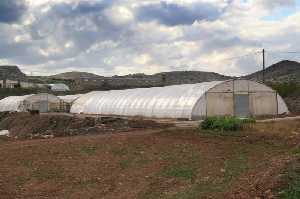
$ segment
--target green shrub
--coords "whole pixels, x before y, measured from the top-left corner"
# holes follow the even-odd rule
[[[201,129],[207,130],[224,131],[236,131],[242,129],[243,125],[246,124],[251,123],[255,123],[255,119],[250,118],[246,119],[241,119],[237,117],[207,117],[201,124]]]
[[[297,170],[293,171],[289,171],[287,177],[289,181],[288,185],[282,190],[280,190],[279,194],[279,198],[286,199],[299,199],[300,197],[300,179],[299,168],[294,168]]]
[[[272,88],[278,92],[280,96],[285,97],[296,96],[300,96],[300,85],[298,83],[291,81],[292,82],[275,83],[270,85]]]

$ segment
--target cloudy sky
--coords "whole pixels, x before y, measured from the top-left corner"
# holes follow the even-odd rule
[[[19,65],[27,74],[42,75],[54,74],[67,71],[81,71],[92,72],[102,75],[121,75],[131,73],[144,73],[151,74],[162,71],[185,70],[196,70],[211,71],[229,75],[240,75],[256,71],[261,67],[261,49],[265,48],[267,52],[267,64],[271,64],[282,59],[300,60],[300,54],[285,54],[286,51],[300,51],[300,0],[0,0],[0,64],[10,64]]]

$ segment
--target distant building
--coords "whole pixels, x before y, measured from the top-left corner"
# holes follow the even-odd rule
[[[18,80],[14,80],[4,79],[5,80],[0,80],[0,88],[46,88],[47,86],[48,85],[42,84],[32,83]]]
[[[18,88],[22,87],[20,85],[20,81],[15,80],[11,80],[3,79],[5,80],[0,80],[0,88]]]

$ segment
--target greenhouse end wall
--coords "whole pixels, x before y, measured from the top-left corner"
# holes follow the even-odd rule
[[[193,111],[192,119],[197,119],[209,116],[232,116],[245,117],[268,116],[275,116],[279,114],[289,113],[288,109],[285,103],[281,97],[273,90],[265,85],[256,82],[245,80],[230,80],[217,85],[213,88],[209,89],[205,94],[197,103]]]

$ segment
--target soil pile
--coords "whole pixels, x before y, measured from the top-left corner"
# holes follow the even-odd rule
[[[48,114],[36,115],[32,115],[28,113],[4,113],[0,115],[0,130],[9,130],[11,137],[20,138],[47,138],[56,137],[77,135],[110,133],[124,131],[131,131],[135,129],[150,129],[161,128],[169,126],[168,124],[160,124],[156,122],[151,120],[135,119],[128,119],[108,117],[79,117],[68,115],[52,115]]]

